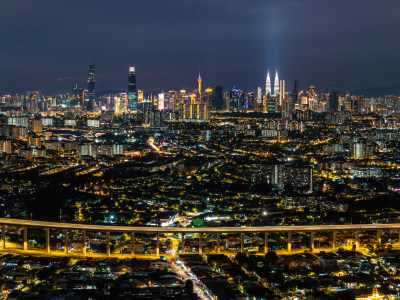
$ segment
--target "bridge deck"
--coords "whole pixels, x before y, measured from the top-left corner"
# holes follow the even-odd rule
[[[370,230],[400,229],[400,223],[380,224],[368,224],[324,225],[308,225],[286,226],[269,226],[247,227],[208,227],[190,228],[168,227],[145,227],[123,226],[101,225],[96,225],[73,223],[52,222],[24,220],[20,219],[0,218],[0,225],[38,227],[56,229],[81,230],[94,231],[126,232],[149,233],[201,233],[249,233],[272,232],[310,232],[333,231]]]

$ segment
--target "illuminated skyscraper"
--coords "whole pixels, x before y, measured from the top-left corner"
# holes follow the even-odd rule
[[[262,96],[262,89],[263,88],[259,87],[257,89],[257,101],[260,105],[261,104]]]
[[[265,94],[267,95],[271,95],[271,81],[269,72],[268,70],[266,81],[266,90]]]
[[[131,67],[129,67],[128,84],[128,105],[127,107],[128,111],[135,112],[137,111],[137,99],[136,80],[135,67],[133,66]]]
[[[275,79],[274,84],[274,90],[273,95],[276,96],[279,92],[279,82],[278,71],[276,71]]]
[[[285,81],[283,80],[282,79],[279,83],[279,106],[282,106],[285,96]]]
[[[199,101],[200,103],[201,101],[201,85],[202,81],[200,72],[199,70],[198,85]]]
[[[89,65],[88,80],[88,101],[87,105],[89,110],[93,110],[95,102],[95,64],[93,61],[93,64]]]

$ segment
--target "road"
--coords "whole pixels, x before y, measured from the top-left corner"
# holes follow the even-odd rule
[[[313,225],[285,226],[269,226],[247,227],[208,227],[190,228],[168,227],[145,227],[123,226],[97,225],[70,223],[35,221],[18,219],[4,218],[0,218],[0,224],[14,226],[39,227],[43,228],[60,229],[77,230],[100,231],[121,232],[156,233],[219,233],[249,233],[272,232],[313,232],[336,231],[370,230],[375,230],[400,229],[400,223],[380,224],[367,224]]]
[[[170,260],[171,266],[178,275],[186,281],[187,280],[191,280],[193,283],[193,289],[200,299],[212,300],[216,299],[216,298],[206,286],[184,265],[182,261],[178,260]]]

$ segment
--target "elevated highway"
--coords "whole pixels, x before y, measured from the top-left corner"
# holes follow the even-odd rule
[[[0,218],[1,236],[0,251],[6,250],[6,240],[7,228],[18,227],[23,228],[23,244],[22,251],[28,251],[28,228],[42,228],[46,233],[46,238],[45,253],[51,253],[50,244],[50,230],[60,230],[64,232],[64,254],[68,254],[68,232],[75,231],[80,231],[82,235],[82,255],[87,255],[86,246],[87,243],[86,232],[105,232],[106,255],[111,256],[110,243],[110,233],[123,233],[130,234],[132,243],[131,254],[134,255],[134,249],[135,233],[156,234],[156,246],[155,253],[158,257],[160,253],[160,234],[168,234],[173,233],[181,235],[181,252],[185,253],[185,234],[196,234],[198,237],[198,253],[203,254],[203,236],[216,234],[216,252],[220,254],[221,244],[221,234],[236,234],[240,235],[240,248],[237,252],[244,252],[244,234],[264,234],[264,253],[268,252],[268,236],[272,233],[279,233],[287,235],[287,252],[292,253],[292,234],[301,233],[308,233],[310,236],[310,251],[314,250],[315,233],[323,233],[332,235],[332,249],[336,250],[338,232],[347,232],[353,236],[355,241],[354,245],[357,250],[360,246],[360,233],[363,231],[376,231],[375,243],[382,244],[381,236],[383,231],[399,232],[399,243],[400,241],[400,223],[380,224],[351,224],[329,225],[309,225],[287,226],[233,227],[208,227],[190,228],[168,227],[148,227],[126,226],[99,225],[40,221],[5,218]]]

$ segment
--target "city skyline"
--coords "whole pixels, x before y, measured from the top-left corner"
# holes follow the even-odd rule
[[[43,8],[35,11],[34,18],[30,13],[38,4],[27,3],[21,8],[17,1],[3,2],[1,11],[3,46],[1,52],[3,59],[0,65],[0,92],[21,92],[40,89],[45,92],[69,92],[77,82],[79,86],[86,81],[86,67],[90,62],[91,53],[96,51],[97,61],[97,90],[126,90],[126,67],[134,64],[141,75],[137,86],[145,90],[160,90],[170,88],[188,88],[192,86],[191,75],[201,69],[205,79],[203,86],[238,86],[246,90],[253,90],[263,85],[266,69],[279,69],[288,83],[301,78],[300,85],[314,85],[324,90],[329,90],[335,87],[341,90],[366,88],[374,86],[393,85],[398,83],[396,76],[398,42],[393,38],[399,25],[395,13],[400,5],[393,1],[385,1],[384,5],[369,1],[361,3],[357,1],[330,1],[322,3],[310,0],[300,5],[292,1],[248,2],[233,0],[223,3],[214,3],[210,1],[189,4],[181,1],[166,4],[159,1],[153,3],[125,2],[113,5],[101,1],[94,8],[87,3],[55,5],[48,1],[42,0]],[[13,20],[17,16],[30,23],[29,29],[23,28]],[[108,11],[113,12],[118,18],[108,15]],[[125,47],[117,46],[126,39]],[[71,17],[75,19],[74,23],[69,22]],[[102,22],[106,15],[108,22]],[[354,17],[352,11],[359,12]],[[94,13],[88,14],[91,8]]]
[[[3,0],[0,7],[0,214],[0,299],[171,299],[232,300],[251,299],[400,300],[400,82],[398,77],[400,44],[398,38],[400,0],[324,0],[205,0],[201,1],[173,0],[65,1],[39,0],[35,1]]]

